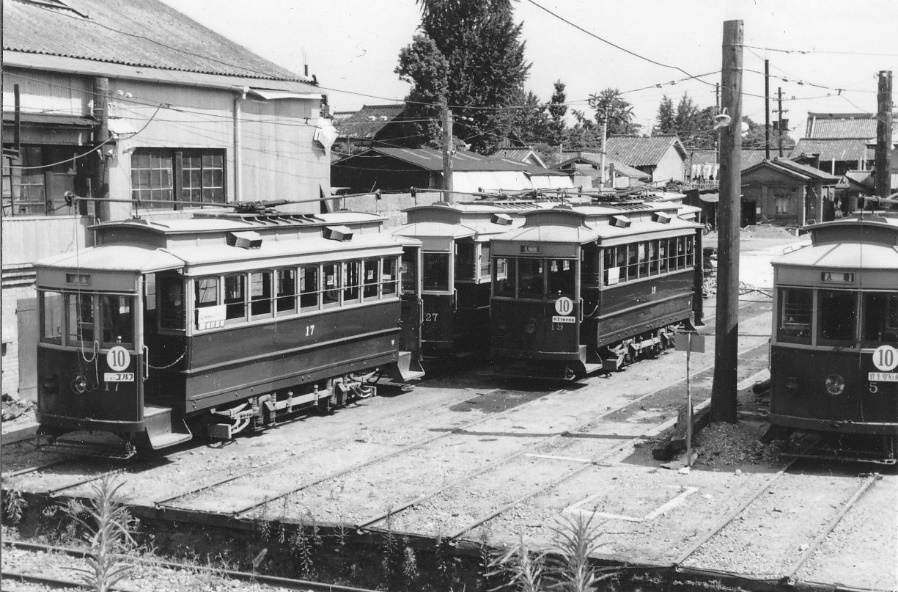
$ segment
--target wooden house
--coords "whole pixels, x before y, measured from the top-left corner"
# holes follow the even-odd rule
[[[836,176],[807,165],[801,164],[788,159],[778,157],[771,160],[764,160],[742,172],[742,226],[759,223],[764,221],[780,225],[793,226],[803,226],[821,220],[824,212],[824,200],[832,201],[834,197],[834,189],[840,178]]]

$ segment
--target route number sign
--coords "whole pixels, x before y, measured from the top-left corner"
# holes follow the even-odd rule
[[[118,372],[122,372],[130,366],[131,360],[131,356],[127,349],[121,346],[114,346],[108,351],[106,358],[107,364],[111,370]]]
[[[874,366],[879,370],[883,372],[889,372],[898,366],[898,349],[895,348],[889,345],[882,345],[874,350],[872,357]]]
[[[564,316],[570,315],[573,311],[574,306],[573,302],[570,298],[566,297],[560,297],[555,303],[555,309],[558,314]]]

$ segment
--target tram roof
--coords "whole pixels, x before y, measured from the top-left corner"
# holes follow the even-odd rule
[[[773,266],[809,267],[833,269],[898,269],[898,246],[878,243],[868,243],[852,242],[850,243],[828,243],[816,245],[809,245],[786,254],[772,261]]]
[[[240,230],[258,230],[267,228],[303,227],[342,224],[372,223],[386,220],[381,215],[365,212],[338,211],[324,214],[291,214],[281,213],[263,214],[211,213],[193,212],[191,217],[177,218],[140,218],[104,223],[92,226],[93,231],[115,228],[140,228],[164,234],[196,234]]]
[[[111,271],[118,272],[150,273],[183,267],[185,262],[177,256],[166,250],[124,245],[117,245],[113,247],[105,246],[93,247],[69,252],[41,259],[35,263],[35,268],[62,268],[76,270]]]

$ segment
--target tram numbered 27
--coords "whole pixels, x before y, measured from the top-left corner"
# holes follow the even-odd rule
[[[682,207],[679,203],[653,204],[636,202],[632,204],[571,206],[563,205],[524,214],[524,225],[492,240],[491,352],[494,360],[506,374],[542,378],[574,379],[594,371],[615,371],[638,358],[656,355],[672,344],[675,331],[686,323],[700,323],[702,311],[701,268],[696,266],[696,254],[701,252],[701,225],[679,216]]]
[[[246,428],[259,429],[312,406],[326,410],[374,393],[373,382],[381,371],[406,380],[422,376],[417,326],[420,309],[420,242],[382,232],[382,218],[373,214],[342,212],[317,215],[286,215],[264,208],[252,213],[195,213],[191,218],[155,221],[139,219],[95,225],[96,246],[42,260],[35,265],[41,325],[38,352],[38,421],[42,432],[54,437],[73,431],[110,432],[122,438],[125,456],[139,448],[161,449],[187,441],[197,429],[214,438],[229,438]]]
[[[895,464],[898,435],[898,314],[898,219],[892,214],[859,213],[854,216],[808,226],[812,244],[788,253],[773,261],[774,275],[774,316],[770,352],[771,376],[769,421],[775,430],[773,437],[787,439],[792,431],[863,436],[865,440],[879,442],[854,457]]]

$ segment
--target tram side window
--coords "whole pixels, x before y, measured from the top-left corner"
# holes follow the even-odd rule
[[[526,258],[520,258],[518,262],[519,283],[518,298],[543,299],[545,294],[544,279],[544,260],[540,259]]]
[[[813,313],[813,291],[809,289],[787,288],[781,290],[779,295],[781,303],[778,330],[778,339],[789,342],[806,343],[811,343],[811,325]]]
[[[574,261],[567,259],[553,259],[548,261],[548,274],[547,278],[548,286],[548,294],[549,298],[554,299],[564,296],[574,298],[575,282],[575,268]]]
[[[364,300],[372,300],[377,299],[378,295],[379,275],[379,259],[370,259],[363,262],[363,291],[362,296]]]
[[[639,278],[647,277],[649,274],[649,262],[648,245],[644,242],[637,243],[638,265]]]
[[[668,255],[669,251],[668,246],[668,242],[666,239],[662,239],[658,241],[658,245],[659,271],[662,274],[669,272],[669,264]]]
[[[205,311],[212,314],[201,314],[200,309],[210,309],[219,305],[219,278],[215,277],[207,277],[205,278],[199,278],[194,281],[194,296],[195,320],[196,328],[200,330],[219,327],[224,320],[222,316],[224,311],[220,308],[216,310]],[[161,327],[165,328],[164,321]]]
[[[510,260],[505,258],[497,257],[493,259],[493,276],[494,295],[498,297],[506,297],[513,298],[515,295],[516,266],[514,258]]]
[[[863,301],[863,330],[862,339],[866,342],[877,342],[898,343],[898,293],[869,292],[864,294]]]
[[[235,322],[244,321],[246,317],[245,291],[246,277],[242,274],[224,276],[224,302],[226,309],[225,316],[226,322],[231,321]]]
[[[361,261],[351,261],[343,264],[343,283],[344,287],[343,294],[343,304],[358,303],[360,296],[361,272]]]
[[[101,295],[100,300],[101,337],[103,345],[114,344],[133,344],[133,327],[134,319],[132,301],[130,297],[114,295]]]
[[[324,308],[334,307],[339,305],[340,294],[339,290],[340,272],[340,264],[327,264],[323,266],[323,285],[322,292]]]
[[[819,296],[817,321],[819,329],[819,339],[829,341],[837,341],[854,342],[856,338],[857,304],[856,293],[844,291],[820,291]]]
[[[623,279],[625,279],[625,274],[626,270],[621,268],[620,263],[620,251],[627,247],[607,247],[604,251],[604,285],[609,286],[618,284]],[[622,279],[622,271],[624,275]]]
[[[94,310],[95,300],[94,295],[77,293],[67,295],[67,332],[66,339],[68,343],[91,342],[95,341],[94,324],[95,314]]]
[[[251,315],[255,317],[270,316],[272,311],[272,273],[269,271],[253,272],[249,274],[250,280],[250,305]]]
[[[302,311],[318,310],[319,305],[320,283],[320,274],[318,265],[302,266],[299,271],[300,299],[300,306]]]
[[[279,269],[275,272],[276,292],[276,310],[277,314],[288,314],[296,311],[296,269],[292,268]]]
[[[42,332],[41,340],[46,343],[61,344],[63,316],[63,295],[58,292],[47,291],[41,293],[41,310],[40,308]]]
[[[442,291],[449,291],[449,253],[424,252],[423,257],[423,286],[425,290]]]
[[[402,292],[405,294],[417,294],[418,272],[417,259],[418,249],[414,248],[404,248],[401,261],[401,270]]]
[[[383,296],[394,295],[397,293],[397,279],[398,259],[395,257],[390,257],[383,260],[382,265],[381,291]]]
[[[168,275],[164,273],[159,273],[156,279],[156,292],[159,310],[160,322],[160,329],[184,330],[185,322],[185,310],[183,280],[180,274]]]
[[[638,258],[637,245],[631,244],[626,246],[627,268],[626,280],[633,280],[638,278]]]
[[[473,280],[475,276],[475,260],[476,246],[473,241],[461,241],[455,243],[455,281],[468,280]]]
[[[489,280],[491,276],[490,271],[490,248],[489,244],[481,244],[481,254],[480,263],[479,278],[483,280]]]

